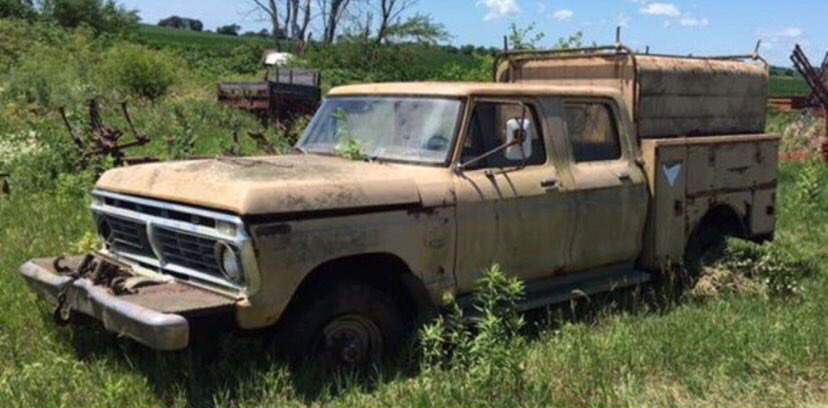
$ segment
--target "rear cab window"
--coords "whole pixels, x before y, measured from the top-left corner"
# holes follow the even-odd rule
[[[579,101],[577,102],[565,102],[565,121],[575,163],[610,161],[621,159],[622,151],[620,137],[613,109],[609,103],[601,101]]]

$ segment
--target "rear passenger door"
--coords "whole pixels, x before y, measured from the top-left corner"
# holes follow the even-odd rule
[[[636,162],[637,148],[634,141],[634,135],[627,134],[627,127],[619,125],[620,114],[614,101],[599,99],[574,99],[564,101],[564,112],[571,157],[575,200],[575,229],[571,252],[571,270],[580,270],[632,261],[638,257],[642,246],[642,239],[648,204],[648,192],[644,172]]]

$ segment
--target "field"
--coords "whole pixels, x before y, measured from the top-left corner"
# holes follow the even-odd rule
[[[700,285],[680,296],[656,285],[594,298],[591,302],[537,311],[526,316],[526,325],[516,333],[471,332],[468,347],[456,347],[454,358],[440,358],[444,348],[427,346],[452,342],[450,334],[431,324],[400,358],[372,375],[323,378],[310,369],[289,369],[264,338],[216,334],[217,345],[197,343],[193,349],[181,353],[160,354],[106,333],[96,325],[56,328],[49,307],[28,290],[16,271],[23,262],[35,257],[82,252],[94,244],[88,192],[98,172],[113,165],[109,160],[93,161],[84,166],[55,110],[66,106],[71,121],[81,133],[85,130],[84,100],[95,95],[101,100],[106,124],[123,128],[116,102],[128,99],[138,130],[151,136],[153,142],[132,153],[156,155],[166,159],[237,152],[243,154],[262,153],[251,141],[233,142],[232,132],[261,131],[280,150],[287,151],[296,132],[289,129],[263,129],[253,117],[216,106],[213,94],[215,80],[256,75],[258,46],[235,47],[229,52],[170,45],[172,33],[144,28],[138,35],[157,38],[153,44],[129,39],[94,38],[87,33],[0,20],[0,171],[10,171],[11,196],[0,196],[0,380],[0,405],[7,407],[56,406],[74,407],[379,406],[604,406],[721,405],[762,406],[819,405],[828,401],[828,192],[824,187],[828,166],[816,163],[789,163],[782,166],[778,199],[778,229],[775,243],[757,247],[730,241],[723,259],[710,265]],[[330,85],[364,80],[479,79],[490,76],[488,57],[447,56],[440,49],[420,47],[372,49],[368,60],[363,46],[311,50],[302,63],[322,68]],[[777,132],[796,125],[798,117],[773,116],[769,126]],[[418,56],[424,61],[445,60],[442,64],[410,64]],[[211,42],[205,34],[191,42]]]
[[[179,46],[204,48],[214,50],[230,50],[236,47],[244,45],[249,45],[269,47],[273,47],[273,41],[257,37],[233,36],[204,32],[197,32],[186,30],[182,30],[152,25],[142,24],[136,35],[139,41],[148,45],[155,47],[159,47]]]
[[[794,76],[772,76],[770,80],[770,96],[809,96],[811,91],[805,80],[799,75]]]

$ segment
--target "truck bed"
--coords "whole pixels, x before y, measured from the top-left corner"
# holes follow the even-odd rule
[[[713,206],[723,206],[736,211],[743,224],[745,239],[762,240],[772,237],[774,227],[779,137],[771,134],[748,134],[744,135],[726,135],[697,138],[667,138],[641,140],[641,147],[652,198],[645,235],[643,263],[652,268],[682,260],[686,239],[692,234],[692,229]]]

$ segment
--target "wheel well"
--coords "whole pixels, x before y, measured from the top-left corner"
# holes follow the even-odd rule
[[[725,236],[729,236],[739,238],[746,238],[749,236],[745,221],[740,216],[738,212],[730,206],[725,204],[721,204],[712,206],[697,224],[694,231],[704,227],[712,227]]]
[[[294,296],[294,300],[300,300],[313,292],[321,290],[335,282],[345,280],[358,282],[385,291],[396,301],[405,317],[410,321],[417,322],[425,318],[433,306],[425,286],[419,278],[414,275],[406,263],[395,255],[384,253],[373,253],[352,256],[330,260],[318,266],[303,280]],[[295,303],[292,299],[290,307]]]

